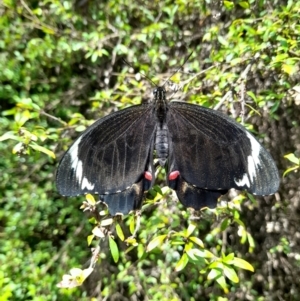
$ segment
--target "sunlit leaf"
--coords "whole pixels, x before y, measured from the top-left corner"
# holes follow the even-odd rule
[[[240,268],[254,272],[254,268],[253,267],[250,263],[240,258],[235,257],[233,260],[232,265],[233,265]]]
[[[193,233],[196,228],[196,224],[194,223],[190,223],[186,232],[186,237],[188,237]]]
[[[238,283],[239,281],[239,279],[235,271],[231,266],[225,265],[224,264],[223,271],[225,276],[231,281],[235,283]]]
[[[38,145],[34,143],[30,143],[29,146],[33,149],[41,152],[44,153],[53,158],[55,158],[55,154],[50,150],[42,146]]]
[[[226,294],[229,292],[226,282],[226,280],[224,276],[219,276],[221,277],[216,278],[217,283],[220,285]]]
[[[202,240],[197,237],[192,236],[194,237],[189,237],[189,240],[200,246],[202,248],[204,248],[204,244],[203,244]]]
[[[119,223],[117,223],[116,226],[116,232],[121,241],[124,241],[125,237],[122,229]]]
[[[297,165],[300,165],[300,159],[297,157],[292,153],[286,155],[283,157],[289,160],[289,161]]]
[[[87,241],[89,247],[90,246],[95,236],[96,235],[90,235],[87,237]]]
[[[113,257],[114,262],[118,262],[119,258],[119,251],[118,247],[116,243],[112,237],[109,237],[109,245],[112,257]]]
[[[15,132],[11,131],[9,132],[7,132],[1,136],[0,137],[0,142],[9,139],[20,141],[21,141],[21,138],[19,136],[15,135]]]
[[[149,252],[153,250],[153,249],[162,245],[167,236],[168,235],[162,235],[155,237],[148,245],[146,251]]]
[[[183,270],[187,264],[189,260],[188,261],[188,257],[186,253],[185,252],[177,263],[175,267],[175,269],[177,272]]]
[[[93,206],[97,203],[96,202],[93,196],[94,195],[89,194],[86,194],[85,197],[88,203]]]
[[[211,270],[208,275],[207,278],[208,280],[212,280],[220,276],[221,274],[222,276],[222,271],[218,269],[211,269]]]

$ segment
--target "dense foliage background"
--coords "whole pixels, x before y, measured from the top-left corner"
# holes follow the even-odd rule
[[[299,171],[300,139],[299,121],[300,111],[299,61],[300,57],[300,1],[255,0],[243,1],[139,1],[118,0],[110,1],[82,0],[75,1],[41,0],[3,0],[0,4],[0,154],[0,238],[0,301],[13,300],[300,300],[300,234],[299,230],[300,208],[300,184]],[[282,175],[288,169],[277,194],[264,198],[231,192],[222,200],[234,200],[227,205],[222,202],[217,210],[205,210],[197,220],[191,211],[182,207],[175,196],[165,186],[163,170],[159,175],[156,188],[148,195],[141,216],[141,224],[135,240],[122,241],[121,228],[128,239],[135,217],[130,215],[117,224],[118,234],[111,228],[110,238],[102,240],[99,261],[93,273],[81,286],[71,289],[63,289],[56,286],[72,267],[84,268],[91,254],[86,238],[95,226],[88,220],[90,216],[79,209],[84,197],[66,199],[58,195],[55,186],[55,171],[60,157],[79,133],[96,119],[113,111],[148,100],[152,95],[151,83],[139,74],[145,74],[157,83],[164,83],[193,50],[192,57],[171,79],[182,88],[175,94],[174,98],[220,109],[246,125],[271,152]],[[246,259],[256,270],[251,272],[232,265],[233,256]],[[91,246],[98,245],[95,238]],[[123,58],[133,66],[124,63]]]

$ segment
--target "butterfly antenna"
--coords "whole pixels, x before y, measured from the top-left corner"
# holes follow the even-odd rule
[[[172,75],[166,80],[162,86],[164,86],[170,79],[175,74],[182,68],[189,59],[193,53],[193,50],[185,59],[183,63],[182,63],[178,69],[176,69],[176,71],[172,73]]]
[[[146,78],[153,86],[157,87],[157,84],[154,83],[153,80],[146,75],[140,72],[138,73],[140,73],[142,77]],[[123,62],[130,67],[134,69],[134,67],[128,62],[124,59],[122,59]]]

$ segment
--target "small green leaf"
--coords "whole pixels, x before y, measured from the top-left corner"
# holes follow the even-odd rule
[[[296,157],[293,153],[291,153],[286,155],[283,157],[289,160],[289,161],[297,165],[300,165],[300,159]]]
[[[87,241],[89,247],[90,246],[95,236],[96,235],[90,235],[87,237]]]
[[[223,231],[227,229],[231,222],[232,221],[228,218],[225,218],[222,222],[220,227],[221,229],[221,231]]]
[[[129,226],[130,233],[133,234],[135,230],[135,219],[132,215],[131,218]]]
[[[224,258],[222,260],[223,264],[224,263],[230,264],[233,260],[234,258],[234,253],[232,253],[228,254],[225,258],[225,255]]]
[[[147,252],[149,252],[157,247],[162,245],[163,241],[166,239],[167,235],[162,235],[155,237],[148,245],[146,251]]]
[[[175,271],[178,271],[176,272],[183,270],[189,261],[188,257],[186,253],[185,252],[177,263],[175,267]]]
[[[213,262],[209,265],[209,269],[216,269],[223,270],[224,266],[225,265],[221,262],[219,261],[215,261]]]
[[[24,144],[21,142],[17,143],[13,148],[12,153],[15,154],[22,152],[22,151],[24,148]]]
[[[247,9],[249,8],[249,3],[245,1],[242,1],[238,3],[242,8]]]
[[[198,245],[202,248],[204,248],[204,244],[203,244],[202,240],[197,237],[193,236],[194,237],[189,237],[189,240]]]
[[[118,247],[116,243],[112,237],[109,237],[109,245],[110,249],[114,262],[116,262],[117,263],[119,259],[119,252]]]
[[[195,249],[190,249],[185,252],[190,256],[191,259],[196,260],[198,259],[194,257],[196,256],[201,258],[205,258],[205,252],[201,250],[197,249],[193,248]]]
[[[120,225],[120,224],[117,223],[116,226],[116,232],[121,241],[124,241],[125,237],[122,229]]]
[[[138,246],[138,244],[135,238],[133,237],[128,237],[125,241],[126,243],[135,247],[136,246]]]
[[[297,66],[296,65],[282,64],[282,71],[283,71],[289,75],[293,75],[297,70]]]
[[[255,242],[251,234],[249,233],[247,233],[247,237],[249,245],[249,252],[252,252],[255,247]]]
[[[80,125],[76,127],[75,130],[77,132],[83,132],[86,128],[86,126],[82,125]]]
[[[55,154],[50,150],[49,150],[46,148],[42,146],[38,145],[34,143],[30,143],[29,146],[33,149],[41,152],[46,154],[51,157],[55,159]]]
[[[224,1],[224,5],[227,9],[231,10],[234,6],[234,3],[231,1]]]
[[[221,36],[218,36],[218,39],[219,43],[226,47],[228,47],[229,44],[227,40]]]
[[[226,277],[230,280],[235,283],[238,283],[239,281],[239,279],[237,275],[235,270],[230,266],[225,264],[223,270],[224,273]]]
[[[193,233],[196,228],[196,224],[194,223],[190,223],[187,230],[186,231],[186,237],[188,237]]]
[[[223,288],[225,294],[226,292],[226,295],[229,291],[227,287],[226,280],[224,276],[221,276],[216,279],[216,280],[219,285]]]
[[[207,258],[214,258],[215,257],[214,254],[207,250],[204,250],[204,256],[202,257]]]
[[[233,265],[240,268],[254,272],[254,268],[253,267],[250,263],[240,258],[235,257],[233,260],[232,265]]]
[[[211,270],[208,275],[207,278],[208,280],[212,280],[221,276],[222,275],[222,271],[219,269],[211,269]]]
[[[7,132],[1,136],[0,137],[0,142],[3,141],[7,140],[8,139],[16,140],[17,141],[21,141],[21,138],[20,137],[15,135],[14,133],[15,133],[14,131],[10,131],[8,132]]]
[[[96,202],[93,196],[94,195],[88,194],[87,193],[85,197],[88,203],[93,206],[97,203]]]
[[[20,111],[15,114],[15,120],[19,127],[23,126],[28,120],[32,118],[31,114],[29,110],[23,110],[25,111]]]

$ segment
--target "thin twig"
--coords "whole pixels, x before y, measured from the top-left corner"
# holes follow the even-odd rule
[[[65,126],[67,126],[67,123],[61,120],[61,119],[49,114],[42,110],[41,110],[38,112],[42,115],[47,116],[47,117],[52,119],[56,121],[57,121]]]

